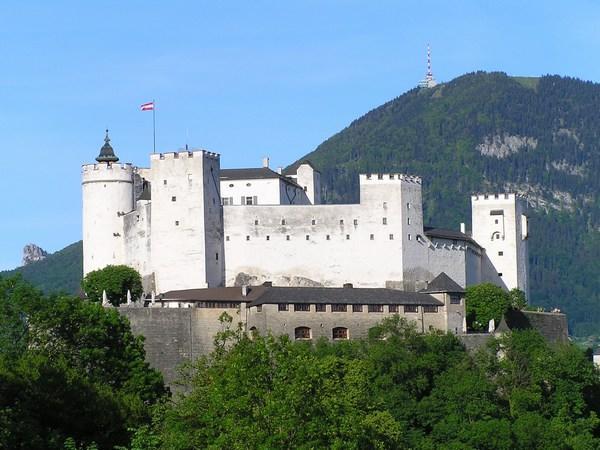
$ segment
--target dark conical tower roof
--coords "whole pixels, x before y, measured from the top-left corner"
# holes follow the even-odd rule
[[[104,144],[101,148],[99,156],[96,159],[96,161],[101,162],[116,162],[120,159],[116,156],[112,147],[110,144],[110,139],[108,133],[108,128],[106,131],[106,135],[104,140]]]

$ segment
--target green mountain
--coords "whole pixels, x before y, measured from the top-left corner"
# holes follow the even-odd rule
[[[19,274],[34,285],[47,293],[61,292],[73,294],[79,293],[83,270],[82,245],[82,240],[66,247],[61,250],[49,255],[43,260],[29,264],[11,271],[0,272],[0,277],[4,277]]]
[[[571,331],[578,335],[600,334],[600,84],[555,76],[536,78],[510,77],[505,74],[477,72],[465,75],[431,89],[414,89],[364,115],[300,160],[309,159],[321,170],[326,203],[358,200],[358,173],[397,172],[422,175],[426,223],[455,229],[470,218],[470,193],[516,191],[527,195],[531,203],[530,242],[530,271],[532,303],[550,308],[558,307],[569,315]]]

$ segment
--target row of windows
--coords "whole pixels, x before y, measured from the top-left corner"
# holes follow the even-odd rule
[[[281,218],[280,224],[284,226],[288,224],[285,218]],[[387,217],[383,217],[382,220],[382,224],[384,225],[388,225],[388,222]],[[317,220],[312,218],[311,223],[312,226],[317,225]],[[354,219],[353,221],[353,225],[357,226],[359,224],[358,219]],[[344,219],[339,219],[339,223],[340,225],[344,225],[345,223]],[[261,222],[257,219],[254,220],[254,225],[259,225],[260,223]],[[408,223],[410,226],[410,218],[408,218]],[[248,197],[249,200],[252,197]],[[248,203],[246,204],[250,204],[252,203]],[[223,203],[226,204],[228,203]]]
[[[331,235],[327,234],[324,239],[328,241],[331,240]],[[345,240],[351,240],[351,235],[346,233]],[[375,235],[370,233],[369,240],[375,240]],[[388,237],[389,240],[394,240],[394,234],[389,234]],[[251,236],[246,234],[245,239],[247,241],[251,241]],[[265,239],[267,241],[271,241],[271,236],[266,234]],[[407,234],[407,238],[409,241],[412,240],[412,234]],[[305,235],[305,240],[311,240],[311,235]],[[291,235],[286,235],[285,237],[287,241],[291,240]],[[230,236],[227,235],[225,238],[226,241],[230,241]],[[417,236],[417,241],[420,241],[420,236]],[[178,225],[178,222],[175,223]]]
[[[305,326],[295,327],[294,334],[295,340],[308,340],[312,339],[312,332],[311,328]],[[347,328],[343,327],[336,327],[332,329],[332,340],[345,340],[349,339],[349,332]]]
[[[418,313],[418,305],[389,305],[387,310],[391,313],[396,313],[400,312],[400,306],[403,306],[403,313]],[[368,313],[384,313],[384,305],[380,304],[366,304]],[[310,311],[310,304],[302,303],[291,304],[294,312],[306,312]],[[349,306],[351,305],[343,304],[331,304],[331,312],[348,312]],[[438,313],[438,306],[434,305],[423,305],[423,313]],[[365,306],[360,304],[356,304],[351,306],[352,312],[363,312]],[[315,304],[315,312],[326,312],[326,304]],[[290,304],[285,303],[283,304],[278,304],[278,311],[290,311]],[[258,313],[262,311],[262,307],[258,306],[257,309]],[[458,297],[458,303],[460,303],[460,297]],[[451,297],[451,304],[453,302]]]

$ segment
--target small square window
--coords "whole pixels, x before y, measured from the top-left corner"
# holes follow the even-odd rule
[[[289,241],[290,241],[290,236],[288,235],[286,235],[286,240]]]
[[[407,224],[410,225],[411,224],[411,220],[409,217],[407,220]]]
[[[167,180],[165,180],[167,179],[163,180],[163,185],[167,185]]]
[[[227,242],[228,241],[230,240],[230,236],[226,236],[225,238]]]
[[[347,305],[345,304],[332,304],[331,307],[331,311],[334,312],[346,312],[347,310]]]
[[[176,202],[176,196],[172,196],[171,200],[172,202]]]
[[[498,276],[501,277],[503,276],[503,273],[498,273]]]
[[[503,256],[503,251],[499,251],[498,254],[498,256]]]
[[[246,237],[246,241],[250,241],[250,237],[248,234]]]
[[[438,306],[434,305],[424,305],[423,308],[423,312],[426,313],[437,313],[438,311]]]
[[[180,222],[179,221],[175,221],[175,226],[179,226]]]
[[[418,306],[416,305],[404,305],[404,313],[417,313],[418,311]]]
[[[344,225],[344,220],[342,219],[340,219],[339,223],[340,225]]]
[[[330,235],[326,235],[326,240],[330,240]]]
[[[368,312],[371,313],[382,313],[383,311],[383,305],[376,305],[370,304],[372,305],[368,305]]]
[[[317,220],[313,219],[312,218],[311,225],[316,225],[316,221]]]
[[[257,312],[262,312],[262,305],[258,305],[257,308]]]
[[[498,221],[498,219],[495,219],[494,223],[496,224],[500,223]]]
[[[407,203],[407,209],[411,209],[411,203],[409,203],[411,202]]]
[[[219,254],[217,251],[216,256],[216,261],[220,260],[219,259]]]
[[[310,311],[310,304],[301,303],[298,303],[294,304],[294,311],[297,312],[306,312]]]
[[[454,294],[450,294],[450,303],[453,304],[459,304],[461,303],[461,299],[460,295]]]
[[[387,225],[387,217],[384,217],[382,220],[383,225]]]
[[[249,196],[245,198],[245,204],[248,205],[253,205],[253,197]]]
[[[374,234],[370,234],[370,240],[374,240]]]
[[[286,225],[286,220],[284,219],[281,220],[281,225]]]
[[[288,306],[290,305],[286,304],[278,304],[278,311],[288,311]]]
[[[411,234],[408,234],[408,237],[407,235],[409,242],[412,238]]]
[[[389,313],[398,313],[398,305],[389,305]]]
[[[363,306],[361,305],[353,305],[352,307],[352,311],[355,312],[362,312],[363,308]]]
[[[316,304],[315,307],[316,312],[326,312],[326,305],[324,304]]]
[[[392,234],[389,235],[389,240],[394,240],[394,235]]]
[[[353,223],[355,226],[358,225],[358,220],[356,219],[354,219]]]
[[[310,240],[310,236],[308,235],[306,235],[306,239],[307,241]]]
[[[257,220],[255,220],[254,223],[254,225],[259,225],[259,221]]]
[[[270,240],[270,236],[268,235],[266,235],[266,240],[269,241]]]
[[[350,240],[350,236],[348,233],[346,236],[346,240]]]

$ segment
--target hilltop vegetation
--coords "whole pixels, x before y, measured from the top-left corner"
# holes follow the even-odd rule
[[[470,219],[470,193],[515,191],[525,194],[531,202],[530,257],[531,303],[549,308],[558,307],[568,314],[571,331],[579,335],[600,334],[600,176],[600,114],[600,85],[569,78],[546,76],[539,78],[513,78],[501,73],[477,73],[465,75],[431,89],[414,89],[364,115],[301,159],[309,159],[321,170],[326,202],[358,201],[358,173],[395,172],[417,174],[423,177],[423,195],[426,223],[454,229]]]

